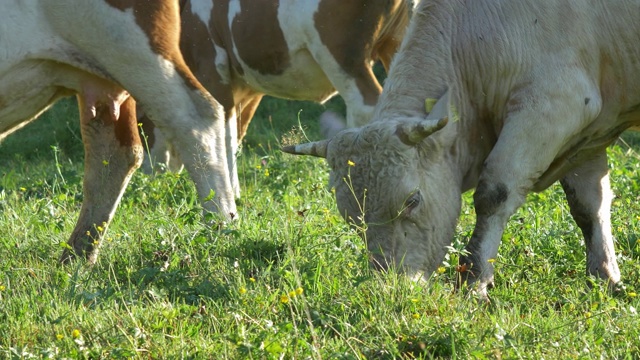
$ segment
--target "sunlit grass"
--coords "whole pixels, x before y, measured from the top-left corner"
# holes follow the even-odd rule
[[[294,157],[279,153],[277,140],[295,126],[300,103],[269,102],[254,121],[239,163],[244,195],[238,204],[241,219],[218,230],[205,225],[192,183],[186,173],[151,177],[136,172],[103,243],[97,264],[90,268],[80,263],[59,267],[57,260],[76,220],[81,204],[82,154],[60,131],[74,135],[77,127],[66,125],[54,136],[40,140],[35,154],[19,140],[0,146],[0,358],[328,358],[356,359],[361,358],[638,358],[640,339],[638,287],[640,218],[637,177],[640,159],[631,147],[624,145],[611,148],[612,182],[617,196],[613,205],[613,229],[626,292],[612,298],[605,290],[605,284],[585,276],[584,244],[578,229],[571,219],[559,185],[531,197],[509,222],[495,265],[497,286],[489,292],[493,303],[484,307],[454,289],[457,257],[473,229],[474,216],[470,193],[466,195],[451,253],[428,284],[415,284],[393,273],[381,274],[370,271],[365,246],[355,232],[347,227],[337,213],[331,191],[327,190],[328,169],[321,159]],[[304,109],[300,115],[302,124],[313,122],[320,108]],[[318,136],[312,125],[308,127],[309,136]],[[14,135],[29,139],[31,132]]]

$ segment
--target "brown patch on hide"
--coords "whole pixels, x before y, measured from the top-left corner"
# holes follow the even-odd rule
[[[180,43],[180,47],[185,61],[196,77],[201,83],[224,108],[226,113],[228,113],[233,110],[234,104],[232,89],[230,84],[225,84],[223,76],[218,71],[214,63],[217,53],[214,43],[222,48],[220,37],[213,31],[209,31],[208,25],[203,22],[197,15],[193,14],[190,1],[184,5],[181,18],[182,24],[182,29]],[[216,8],[212,8],[211,21],[214,22],[214,16],[216,16]],[[224,3],[228,5],[228,1],[216,1],[215,4]],[[218,22],[226,22],[226,14],[223,20],[218,19]]]
[[[191,89],[204,90],[202,86],[196,79],[186,65],[179,48],[180,22],[179,5],[177,1],[165,0],[144,1],[140,0],[105,0],[108,4],[121,11],[132,8],[137,23],[149,39],[149,43],[152,51],[173,63],[177,71]]]
[[[141,145],[141,140],[138,132],[136,114],[136,103],[133,97],[129,97],[120,107],[120,115],[115,125],[115,137],[121,146],[130,147],[137,145]]]
[[[322,0],[314,16],[314,23],[323,44],[327,47],[342,69],[356,80],[356,84],[363,95],[365,104],[370,105],[376,104],[381,88],[377,83],[377,91],[370,91],[370,79],[374,78],[369,63],[380,58],[387,69],[393,55],[397,50],[408,22],[408,11],[402,1],[353,1],[346,3],[341,0]]]
[[[290,65],[289,50],[277,16],[279,1],[268,1],[240,0],[241,11],[233,18],[231,30],[235,46],[240,57],[246,65],[262,74],[275,75],[282,74]]]

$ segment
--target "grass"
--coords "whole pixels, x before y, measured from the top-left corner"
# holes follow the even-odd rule
[[[95,266],[59,266],[56,261],[75,223],[81,205],[82,156],[73,101],[60,103],[39,120],[0,145],[0,354],[0,358],[228,358],[232,359],[307,358],[343,359],[440,358],[638,358],[640,354],[640,327],[638,290],[640,217],[639,186],[636,180],[640,161],[635,151],[635,136],[611,148],[612,181],[616,195],[612,217],[620,266],[628,291],[618,296],[609,296],[602,283],[584,276],[585,262],[583,240],[570,216],[559,185],[531,197],[508,224],[496,264],[496,287],[491,291],[492,305],[482,307],[462,293],[454,292],[456,256],[470,236],[475,219],[470,194],[465,194],[463,212],[450,254],[428,284],[415,284],[393,273],[379,274],[368,269],[366,248],[356,233],[347,227],[337,213],[331,192],[326,188],[328,173],[323,160],[288,156],[278,152],[277,140],[297,123],[298,111],[310,137],[318,137],[315,120],[324,107],[269,99],[261,107],[247,137],[240,163],[243,198],[238,204],[242,219],[219,232],[204,225],[193,185],[186,174],[165,174],[153,178],[137,172],[124,196]],[[336,101],[328,106],[342,108]]]

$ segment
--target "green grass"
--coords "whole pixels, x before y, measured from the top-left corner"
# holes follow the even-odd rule
[[[331,192],[326,187],[328,172],[323,160],[287,156],[278,152],[277,140],[297,124],[298,111],[310,137],[318,137],[315,121],[323,106],[268,100],[260,109],[250,129],[239,164],[244,198],[239,202],[240,220],[219,231],[204,225],[194,188],[187,174],[165,174],[153,178],[137,172],[125,194],[95,266],[59,266],[56,261],[74,225],[81,205],[82,156],[73,101],[62,102],[33,125],[9,138],[0,147],[0,358],[312,358],[337,359],[446,358],[638,358],[640,354],[640,302],[634,293],[639,286],[640,185],[636,182],[640,159],[629,145],[616,145],[610,150],[614,191],[613,226],[622,274],[628,291],[614,298],[605,291],[602,283],[586,278],[583,240],[569,213],[558,185],[541,194],[533,194],[508,224],[496,264],[496,287],[491,291],[492,305],[482,307],[465,294],[454,292],[456,258],[473,229],[474,213],[468,193],[452,250],[439,273],[427,284],[416,284],[392,273],[382,274],[368,269],[365,245],[337,214]],[[635,136],[626,141],[635,145]]]

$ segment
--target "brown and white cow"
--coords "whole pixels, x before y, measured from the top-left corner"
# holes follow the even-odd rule
[[[95,260],[97,245],[113,215],[131,175],[140,164],[143,151],[137,128],[134,97],[170,137],[194,180],[200,197],[205,200],[215,190],[215,197],[202,206],[229,218],[236,210],[226,162],[223,109],[198,82],[186,65],[179,50],[180,19],[178,0],[41,0],[37,1],[5,0],[0,13],[0,140],[35,118],[61,97],[76,94],[79,102],[81,129],[85,152],[84,200],[79,219],[69,241],[72,251],[66,251],[60,260],[65,261],[77,254]]]
[[[460,262],[465,281],[476,282],[479,295],[486,300],[488,287],[493,281],[493,266],[505,225],[531,191],[541,191],[559,179],[564,190],[572,215],[585,237],[587,274],[602,277],[615,289],[621,280],[611,231],[610,208],[613,195],[610,188],[606,149],[623,130],[640,124],[640,11],[640,0],[517,0],[423,0],[413,15],[407,34],[393,62],[372,122],[362,128],[345,130],[330,140],[285,148],[290,152],[325,156],[331,168],[331,181],[340,211],[348,222],[367,222],[366,238],[374,266],[400,265],[410,274],[427,277],[440,265],[452,240],[461,206],[461,193],[475,187],[474,202],[477,220],[474,231]],[[432,109],[424,109],[426,99],[437,100]]]
[[[234,189],[240,194],[235,160],[238,146],[264,94],[280,98],[323,102],[335,95],[337,90],[347,104],[347,127],[365,125],[371,119],[381,88],[372,71],[373,62],[379,59],[387,69],[405,32],[413,2],[408,0],[359,0],[346,2],[342,0],[190,0],[185,2],[181,14],[183,27],[181,46],[186,61],[198,79],[225,108],[227,123],[227,150]],[[144,134],[153,135],[149,140],[151,162],[168,163],[171,157],[159,130],[154,133],[152,123],[142,118]],[[146,155],[143,170],[152,171],[149,160]]]

